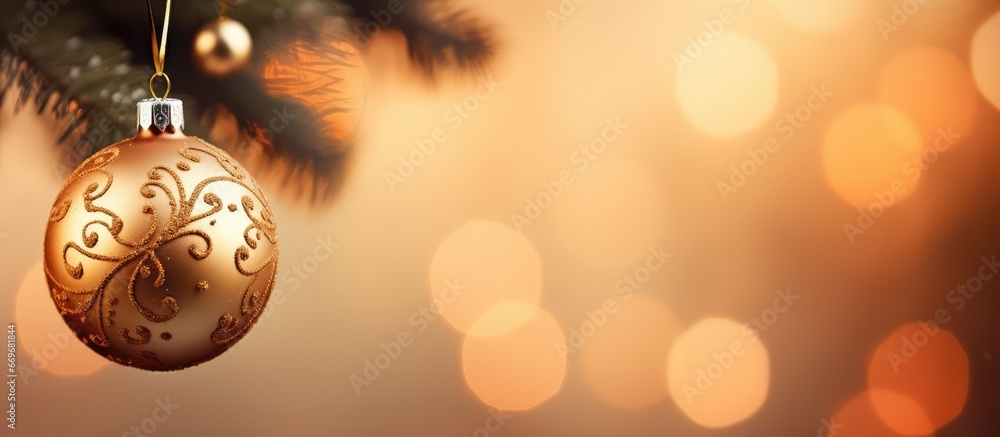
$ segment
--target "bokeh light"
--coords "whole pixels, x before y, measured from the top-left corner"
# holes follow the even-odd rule
[[[667,382],[671,396],[682,412],[699,425],[711,428],[727,427],[749,418],[764,404],[769,390],[770,380],[770,362],[769,353],[758,337],[746,332],[743,325],[727,319],[711,318],[699,322],[680,335],[670,350],[667,365]]]
[[[918,435],[932,433],[959,415],[964,407],[969,387],[969,360],[963,348],[952,334],[933,324],[923,322],[905,324],[894,332],[881,344],[872,357],[868,371],[869,386],[873,391],[872,401],[875,410],[891,429],[906,435]]]
[[[151,435],[549,436],[761,436],[894,437],[929,430],[941,435],[992,435],[1000,391],[991,389],[1000,347],[994,310],[1000,280],[984,281],[982,290],[947,326],[968,353],[968,381],[927,345],[909,362],[921,377],[886,373],[887,384],[868,381],[874,350],[908,318],[954,307],[944,299],[949,287],[977,272],[981,256],[997,252],[1000,200],[995,167],[1000,159],[1000,5],[994,0],[946,1],[900,0],[729,0],[609,2],[572,0],[478,0],[392,12],[338,6],[352,2],[247,2],[233,12],[261,44],[254,68],[230,82],[175,80],[175,85],[224,86],[261,81],[253,93],[187,93],[188,125],[247,164],[270,197],[282,234],[281,270],[262,325],[225,359],[170,375],[118,368],[73,339],[29,384],[18,384],[20,426],[30,435],[108,435],[155,422],[149,415],[159,399],[182,407]],[[34,263],[53,200],[66,174],[51,170],[55,161],[72,163],[78,132],[58,141],[77,115],[121,107],[112,96],[132,93],[130,76],[116,74],[123,58],[102,53],[99,68],[89,68],[91,45],[108,41],[50,24],[26,44],[10,65],[45,66],[17,59],[36,55],[80,67],[80,76],[46,68],[42,78],[61,89],[48,103],[84,93],[88,104],[60,121],[30,95],[15,117],[24,77],[16,75],[0,109],[0,206],[0,260],[10,322],[18,322],[21,374],[35,367],[37,353],[59,347],[46,333],[66,332],[37,271],[38,293],[16,292]],[[330,144],[297,144],[309,147],[350,146],[341,167],[319,173],[321,184],[339,186],[332,197],[310,196],[309,165],[291,166],[304,149],[246,141],[245,116],[264,124],[288,103],[288,123],[278,140],[321,129]],[[91,16],[114,19],[87,28],[120,30],[148,19],[104,2],[70,2],[52,23]],[[432,56],[438,29],[463,40],[475,23],[490,28],[487,60],[464,56],[465,42]],[[915,182],[910,170],[928,153],[944,124],[962,134],[957,144]],[[314,24],[354,10],[341,38],[308,48],[299,38]],[[43,2],[9,2],[8,29],[17,34]],[[59,372],[72,347],[101,368],[83,377]],[[319,107],[344,97],[348,110],[323,118],[301,113],[298,103]],[[607,298],[619,309],[591,332],[589,311],[602,309]],[[780,315],[772,290],[787,287],[799,299]],[[329,62],[335,46],[364,61],[352,68]],[[275,369],[290,369],[266,389],[245,382]],[[660,269],[646,265],[651,247],[674,254]],[[752,320],[766,330],[757,341],[736,326]],[[613,142],[601,130],[618,118],[626,126]],[[959,416],[939,425],[959,409],[955,386],[969,390]],[[808,96],[821,88],[836,94],[818,106]],[[580,332],[583,345],[562,358],[558,344],[571,345]],[[551,184],[567,171],[574,182],[551,192]],[[59,55],[59,49],[77,41],[81,50]],[[901,181],[903,193],[877,199]],[[518,226],[512,214],[530,217],[531,225]],[[734,340],[745,349],[729,360]],[[71,13],[96,8],[118,13]],[[113,142],[106,133],[93,146]],[[736,190],[721,194],[719,181]]]
[[[496,320],[508,317],[520,321],[520,326],[499,335],[490,335],[496,333],[495,325],[481,329],[478,322],[473,325],[463,343],[462,352],[463,369],[466,382],[471,389],[484,403],[505,411],[514,411],[531,409],[555,395],[562,386],[566,370],[566,359],[557,346],[566,344],[566,337],[557,322],[549,313],[522,302],[505,302],[495,306],[484,316],[484,320]],[[525,314],[532,314],[531,318],[524,323]]]
[[[905,164],[919,158],[921,150],[921,138],[917,127],[902,113],[891,107],[875,104],[859,104],[848,109],[837,117],[828,128],[823,145],[823,165],[828,182],[837,194],[847,202],[859,207],[867,208],[877,201],[884,209],[913,193],[916,181],[904,172]]]
[[[515,329],[524,325],[534,319],[540,309],[532,305],[516,301],[506,301],[500,303],[493,307],[480,318],[476,320],[467,332],[469,335],[483,337],[492,337],[501,336],[509,333]]]
[[[1000,56],[996,56],[1000,51],[1000,13],[995,13],[980,26],[973,39],[971,51],[972,68],[978,88],[987,99],[1000,110]]]
[[[865,10],[866,4],[865,0],[774,0],[774,4],[782,15],[797,28],[808,31],[825,32],[836,30],[844,27],[855,21]]]
[[[17,308],[18,338],[21,342],[21,350],[26,351],[31,359],[20,362],[20,366],[29,367],[37,371],[41,369],[60,376],[88,375],[111,363],[87,347],[74,335],[62,318],[51,298],[46,281],[43,265],[40,261],[25,276],[17,295]]]
[[[936,428],[932,423],[927,413],[919,403],[913,399],[901,394],[886,390],[874,389],[869,392],[869,397],[876,414],[883,422],[888,427],[894,431],[906,435],[923,435],[931,433]]]
[[[445,240],[439,247],[432,261],[430,273],[430,288],[434,305],[450,324],[461,331],[468,332],[474,322],[484,316],[492,308],[503,301],[519,301],[534,305],[538,303],[541,292],[541,266],[539,257],[529,241],[521,234],[496,222],[474,221],[464,225]],[[493,321],[502,324],[506,319],[500,318]]]
[[[687,55],[691,62],[680,64],[676,80],[679,104],[683,114],[699,131],[712,137],[731,138],[745,134],[765,123],[774,112],[779,94],[778,70],[772,55],[757,41],[731,31],[726,31],[713,38],[698,56]]]
[[[851,399],[831,418],[824,423],[825,433],[821,436],[828,437],[900,437],[905,436],[888,427],[876,412],[872,403],[873,395],[881,398],[898,397],[899,395],[884,391],[866,391]]]
[[[583,374],[588,385],[602,400],[615,407],[625,409],[639,409],[648,407],[662,401],[666,396],[663,366],[670,346],[681,330],[681,325],[669,308],[657,299],[646,295],[636,295],[629,300],[615,302],[614,312],[609,314],[601,308],[607,316],[607,320],[579,351]]]
[[[883,103],[898,109],[909,117],[917,126],[923,136],[925,147],[932,146],[942,130],[953,129],[958,135],[967,136],[975,121],[978,94],[970,71],[959,58],[944,49],[932,46],[914,46],[898,53],[889,60],[882,73],[880,84],[880,98]]]

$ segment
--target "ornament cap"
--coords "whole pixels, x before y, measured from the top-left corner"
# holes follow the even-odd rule
[[[167,99],[145,99],[137,102],[137,130],[152,130],[153,127],[157,128],[158,132],[172,132],[183,130],[184,126],[183,103],[178,99],[169,98]]]

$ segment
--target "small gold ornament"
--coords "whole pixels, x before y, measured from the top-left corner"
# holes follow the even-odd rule
[[[277,276],[278,242],[274,216],[260,188],[244,168],[223,151],[197,138],[183,135],[182,103],[175,99],[150,99],[139,102],[138,135],[107,147],[82,163],[64,184],[51,211],[44,244],[44,264],[51,295],[65,321],[85,344],[111,361],[148,370],[176,370],[202,363],[224,352],[246,334],[261,315]]]
[[[224,16],[219,17],[205,24],[194,37],[193,52],[193,58],[200,71],[207,75],[218,78],[226,77],[244,70],[250,61],[253,50],[252,38],[245,26],[239,22]]]

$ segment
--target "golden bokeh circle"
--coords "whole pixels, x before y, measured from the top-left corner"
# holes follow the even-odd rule
[[[975,122],[978,93],[969,68],[958,58],[947,50],[933,46],[922,45],[908,48],[896,54],[888,61],[881,74],[879,93],[881,102],[902,111],[916,124],[923,137],[925,147],[931,147],[942,132],[953,131],[960,135],[968,135]],[[944,144],[938,142],[943,149]]]
[[[474,323],[489,312],[496,305],[505,301],[519,301],[531,305],[537,305],[541,294],[541,263],[538,254],[524,235],[499,223],[488,221],[474,221],[465,224],[440,244],[431,263],[430,274],[430,288],[433,301],[447,321],[458,330],[468,332]],[[502,324],[504,319],[498,319],[493,322]]]
[[[876,412],[872,400],[874,398],[894,398],[902,400],[902,396],[891,392],[879,390],[867,390],[852,398],[835,413],[831,418],[822,420],[823,437],[904,437],[904,435],[897,432],[888,427]],[[916,416],[916,420],[921,420],[920,416]],[[913,412],[920,415],[920,412]]]
[[[996,13],[986,20],[979,28],[975,34],[972,44],[971,51],[972,68],[977,85],[982,95],[1000,110],[1000,56],[996,56],[1000,51],[1000,13]]]
[[[682,113],[699,131],[711,137],[730,138],[741,136],[764,124],[771,116],[776,108],[779,92],[779,77],[777,65],[768,50],[755,40],[734,32],[726,31],[714,37],[701,54],[682,66],[676,77],[677,96]]]
[[[464,377],[470,389],[484,403],[505,411],[517,411],[531,409],[554,396],[561,389],[566,371],[566,360],[559,350],[559,345],[565,345],[566,338],[557,322],[549,313],[523,302],[505,302],[494,306],[483,318],[487,320],[510,318],[519,321],[518,327],[499,333],[494,325],[486,328],[479,327],[479,322],[474,323],[462,345],[462,360]]]
[[[16,304],[17,322],[17,335],[21,349],[27,353],[20,363],[22,376],[29,374],[25,369],[30,367],[33,371],[43,370],[56,375],[65,376],[88,375],[111,363],[80,342],[61,317],[50,296],[42,263],[38,262],[26,275],[18,291]]]
[[[889,393],[874,394],[871,399],[875,410],[890,428],[903,434],[911,435],[930,434],[957,417],[964,409],[969,389],[969,361],[964,349],[954,335],[934,324],[923,322],[905,324],[892,333],[879,347],[873,355],[868,368],[868,382],[871,389]]]
[[[770,383],[770,359],[768,351],[759,338],[739,323],[724,318],[709,318],[699,322],[680,335],[671,347],[667,363],[667,384],[673,400],[685,415],[699,425],[710,428],[721,428],[730,426],[745,420],[758,411],[767,399]]]
[[[853,106],[837,116],[828,128],[823,143],[823,166],[827,181],[836,193],[847,202],[853,205],[866,208],[875,203],[887,208],[912,194],[917,182],[912,176],[906,173],[907,163],[915,159],[919,162],[922,142],[918,128],[902,113],[896,109],[885,105],[864,103]]]

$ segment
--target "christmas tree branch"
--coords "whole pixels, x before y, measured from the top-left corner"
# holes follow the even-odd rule
[[[394,28],[406,36],[410,58],[432,79],[445,66],[453,65],[463,70],[475,69],[487,62],[495,50],[490,30],[466,11],[456,11],[447,0],[252,0],[232,2],[227,14],[247,26],[254,42],[253,68],[227,78],[211,78],[200,72],[191,58],[192,38],[205,23],[217,17],[216,2],[175,0],[165,67],[174,84],[173,96],[183,97],[188,114],[187,132],[202,135],[212,130],[221,107],[235,119],[235,143],[257,151],[282,177],[308,187],[310,201],[330,199],[342,179],[350,138],[338,137],[329,123],[331,116],[349,111],[357,106],[339,89],[350,69],[350,61],[375,33]],[[149,96],[147,81],[152,71],[148,20],[145,2],[112,0],[75,1],[31,0],[24,2],[0,2],[0,31],[8,37],[0,52],[0,96],[16,89],[15,110],[34,99],[40,112],[51,107],[58,121],[69,121],[58,145],[67,147],[66,164],[70,169],[99,149],[134,134],[134,102]],[[270,83],[260,69],[293,47],[306,48],[314,58],[298,66],[312,78],[307,86],[295,88],[279,79]],[[338,40],[347,45],[331,43],[330,19],[340,17]],[[318,93],[325,96],[321,103],[305,103]],[[163,8],[162,1],[154,1],[154,8]]]

